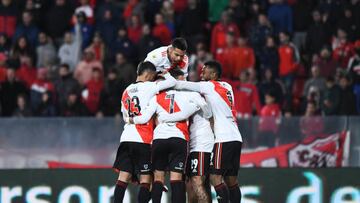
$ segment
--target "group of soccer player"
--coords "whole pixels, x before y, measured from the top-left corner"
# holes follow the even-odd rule
[[[119,172],[114,194],[114,203],[122,202],[128,183],[134,179],[138,180],[140,187],[137,198],[137,202],[147,202],[160,203],[163,191],[168,191],[164,186],[166,171],[170,172],[171,203],[186,203],[186,192],[185,179],[189,182],[198,202],[211,202],[211,197],[205,185],[206,177],[215,188],[218,202],[241,202],[241,194],[237,179],[239,167],[242,142],[242,138],[238,128],[233,108],[234,104],[232,87],[228,83],[219,81],[221,74],[221,65],[215,61],[209,61],[204,64],[201,75],[202,82],[186,82],[188,59],[186,55],[187,43],[183,38],[175,38],[169,46],[161,47],[150,52],[145,60],[138,65],[136,82],[128,86],[122,94],[122,113],[126,124],[122,133],[116,159],[113,167]]]

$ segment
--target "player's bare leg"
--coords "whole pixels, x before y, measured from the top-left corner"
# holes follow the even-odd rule
[[[152,188],[151,196],[152,200],[153,203],[160,203],[161,201],[162,193],[164,190],[164,186],[165,172],[163,171],[155,170],[154,173],[154,180]]]
[[[128,184],[131,179],[132,176],[131,173],[126,172],[124,171],[120,171],[119,174],[118,179],[116,183],[114,194],[114,203],[122,203],[123,201],[124,195]]]
[[[228,203],[229,199],[229,195],[227,185],[222,181],[223,179],[222,175],[211,174],[210,177],[210,181],[212,186],[213,185],[217,194],[217,198],[219,203]]]
[[[231,203],[235,202],[237,203],[241,202],[241,192],[238,184],[237,177],[235,176],[225,176],[224,178],[225,182],[229,189],[229,199]]]
[[[206,190],[204,185],[205,181],[205,177],[201,176],[192,176],[191,179],[192,187],[197,197],[199,203],[208,203],[209,199],[209,197]]]
[[[178,172],[175,172],[171,171],[170,174],[170,181],[172,193],[171,199],[173,203],[174,202],[185,203],[186,201],[186,193],[185,184],[183,180],[183,174]]]
[[[140,189],[138,195],[138,202],[141,203],[146,203],[150,201],[151,197],[150,186],[151,186],[152,176],[149,174],[140,175]]]
[[[194,191],[190,178],[189,177],[186,181],[186,187],[187,199],[188,203],[196,203],[198,202],[197,197]]]

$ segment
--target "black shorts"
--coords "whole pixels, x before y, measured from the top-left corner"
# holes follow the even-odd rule
[[[139,174],[150,174],[152,173],[151,162],[151,145],[149,144],[140,143],[132,142],[122,142],[118,148],[118,149],[115,161],[113,165],[113,168],[119,171],[123,171],[131,173],[133,176],[137,176]]]
[[[215,143],[213,151],[211,158],[210,169],[210,174],[213,174],[225,176],[237,176],[238,174],[239,167],[240,163],[240,158],[242,143],[238,141],[231,141],[233,142]]]
[[[167,169],[175,172],[184,173],[185,164],[187,152],[187,141],[183,139],[179,138],[170,138],[168,139],[157,139],[153,141],[152,148],[152,164],[154,170],[164,171]]]
[[[209,172],[210,162],[211,153],[205,152],[191,152],[188,157],[187,159],[186,174],[186,175],[190,177],[197,176],[204,176],[208,175]]]

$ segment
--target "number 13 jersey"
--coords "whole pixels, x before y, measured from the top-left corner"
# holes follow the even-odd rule
[[[176,80],[168,73],[164,75],[165,80],[157,82],[140,82],[134,83],[128,86],[123,93],[121,103],[122,104],[121,109],[123,117],[129,117],[140,116],[142,111],[148,104],[151,98],[156,95],[160,91],[171,87],[176,84]],[[144,124],[125,124],[124,129],[120,138],[120,142],[135,142],[149,144],[152,142],[153,136],[154,123],[152,119],[148,123]]]

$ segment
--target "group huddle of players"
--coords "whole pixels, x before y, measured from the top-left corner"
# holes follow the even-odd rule
[[[198,202],[210,202],[211,198],[205,186],[205,178],[208,177],[216,192],[218,202],[241,202],[241,194],[237,180],[242,142],[242,138],[237,125],[233,109],[233,92],[231,86],[225,82],[219,81],[221,74],[221,65],[215,61],[209,61],[204,64],[201,75],[202,82],[186,82],[188,59],[185,53],[187,48],[186,40],[176,37],[169,46],[161,47],[150,52],[145,60],[138,65],[136,82],[128,86],[122,94],[122,112],[125,123],[115,161],[113,166],[119,173],[114,194],[115,203],[122,202],[128,184],[134,177],[138,178],[140,185],[137,202],[161,202],[162,192],[168,190],[164,186],[165,174],[168,170],[170,174],[171,203],[186,203],[185,173]]]

